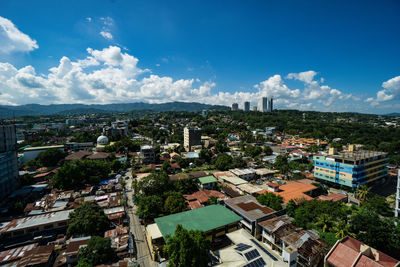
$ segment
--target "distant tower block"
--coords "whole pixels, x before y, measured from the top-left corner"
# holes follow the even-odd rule
[[[398,217],[400,212],[400,170],[398,170],[397,183],[396,199],[395,206],[395,217]]]
[[[253,111],[257,111],[257,106],[253,106]]]
[[[261,98],[260,107],[260,111],[263,112],[268,112],[268,99],[267,97],[263,97]]]
[[[244,102],[244,111],[250,111],[250,102],[246,102],[248,101]]]
[[[237,111],[238,109],[238,103],[233,103],[232,106],[232,111]]]
[[[268,102],[268,111],[271,112],[273,111],[273,98],[271,97]]]

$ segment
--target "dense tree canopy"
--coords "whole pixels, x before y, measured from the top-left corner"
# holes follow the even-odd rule
[[[116,258],[116,254],[114,250],[111,246],[111,241],[109,238],[105,238],[97,236],[92,236],[89,240],[86,247],[80,248],[78,254],[79,259],[78,266],[94,266],[106,263],[108,262],[113,263]]]
[[[174,236],[166,236],[166,243],[164,247],[164,251],[168,254],[169,260],[169,266],[174,267],[187,266],[200,267],[204,266],[208,266],[208,254],[210,246],[210,241],[206,239],[205,233],[197,230],[191,230],[189,231],[185,229],[180,225],[177,225]]]
[[[88,202],[83,202],[81,205],[74,209],[74,211],[70,213],[69,217],[70,217],[67,233],[69,235],[77,236],[82,235],[104,235],[105,230],[107,230],[109,226],[109,222],[103,211],[100,207],[95,204]]]
[[[107,179],[108,175],[111,171],[110,167],[108,162],[99,161],[93,160],[77,160],[70,162],[66,162],[56,173],[53,179],[54,187],[61,189],[73,189],[81,187],[87,184],[96,184],[102,180]]]
[[[281,210],[282,208],[283,199],[282,197],[271,192],[267,192],[263,194],[258,196],[257,199],[258,202],[277,211]]]
[[[40,153],[37,158],[36,161],[39,166],[52,167],[57,166],[60,161],[64,159],[66,155],[65,152],[58,149],[49,149]]]

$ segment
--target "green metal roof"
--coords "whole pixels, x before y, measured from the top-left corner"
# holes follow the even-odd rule
[[[201,184],[206,184],[210,183],[217,182],[217,180],[214,176],[210,175],[211,176],[207,176],[199,178],[197,179],[199,180]]]
[[[173,236],[177,225],[180,224],[187,230],[200,230],[205,232],[236,222],[240,221],[242,218],[230,210],[225,207],[221,205],[212,205],[204,207],[179,213],[157,218],[155,220],[164,238],[168,234]]]

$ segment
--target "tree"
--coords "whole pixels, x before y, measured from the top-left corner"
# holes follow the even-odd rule
[[[203,160],[208,163],[210,163],[213,155],[212,151],[208,149],[202,149],[199,154],[199,158]]]
[[[174,186],[178,192],[182,193],[183,194],[190,194],[198,190],[199,184],[199,180],[195,178],[191,178],[187,179],[180,179],[174,182]]]
[[[111,171],[109,164],[106,162],[94,160],[75,160],[71,162],[66,162],[56,173],[53,179],[54,187],[61,189],[73,189],[81,187],[87,184],[95,184],[99,183],[102,179],[107,179],[108,175]]]
[[[62,151],[58,149],[49,149],[44,151],[39,154],[36,160],[37,164],[40,166],[50,167],[57,166],[60,161],[65,158],[65,152]]]
[[[263,148],[263,152],[268,156],[272,155],[273,152],[270,146],[264,146]]]
[[[164,212],[171,214],[180,212],[186,209],[187,205],[186,204],[185,199],[181,193],[177,192],[170,191],[165,194],[166,200],[165,198],[164,207]]]
[[[370,187],[369,187],[365,185],[362,185],[358,187],[356,192],[356,196],[363,201],[365,201],[367,198],[370,191]]]
[[[350,225],[344,220],[339,220],[335,222],[332,228],[333,232],[335,233],[335,237],[339,239],[341,239],[346,236],[354,236],[353,232],[352,234],[350,228]]]
[[[174,172],[172,168],[170,163],[168,161],[164,161],[162,165],[161,170],[167,173],[168,174],[172,174]]]
[[[105,230],[107,230],[109,226],[109,222],[103,211],[100,207],[95,204],[88,202],[83,202],[81,205],[74,209],[74,211],[69,214],[70,221],[68,226],[67,233],[69,236],[74,235],[103,235]]]
[[[264,194],[260,195],[257,197],[257,201],[263,205],[267,206],[277,211],[281,210],[282,208],[283,199],[282,197],[271,192],[267,192]]]
[[[134,187],[134,196],[136,201],[139,201],[141,197],[147,196],[151,196],[155,195],[158,196],[162,196],[165,192],[172,191],[174,187],[168,176],[165,172],[155,172],[137,182]]]
[[[225,171],[231,168],[232,161],[232,157],[224,153],[218,155],[215,162],[215,166],[218,170]]]
[[[21,176],[20,177],[21,186],[29,185],[33,184],[34,180],[34,179],[33,175],[32,175],[28,173]]]
[[[364,201],[361,205],[361,207],[368,209],[373,210],[380,215],[384,216],[389,217],[393,215],[393,212],[388,203],[385,197],[378,195],[374,195],[366,201]]]
[[[164,251],[169,257],[169,266],[173,267],[188,266],[200,267],[204,266],[208,266],[208,252],[210,248],[210,241],[208,240],[203,232],[196,230],[191,230],[189,231],[185,229],[180,225],[177,225],[174,236],[166,235],[166,243],[164,247]]]
[[[213,204],[217,204],[218,202],[218,198],[215,196],[210,196],[208,200],[208,203],[212,205]]]
[[[288,203],[286,207],[286,212],[288,216],[293,217],[294,217],[296,208],[297,208],[297,206],[294,200],[292,198]]]
[[[123,167],[123,165],[121,161],[117,159],[114,159],[111,163],[110,167],[111,167],[112,170],[116,173],[120,171]]]
[[[279,170],[281,174],[287,174],[289,172],[290,168],[288,163],[288,159],[287,156],[284,156],[280,155],[276,157],[274,165],[274,168]]]
[[[255,157],[261,154],[262,150],[261,147],[257,146],[246,146],[245,151],[245,156],[249,156],[254,158]]]
[[[333,224],[332,219],[328,214],[322,214],[318,216],[315,223],[316,226],[320,226],[322,229],[322,230],[324,233],[328,231],[332,225]]]
[[[86,247],[79,249],[78,254],[79,259],[78,266],[94,266],[105,263],[109,262],[113,262],[116,257],[116,254],[114,250],[111,246],[111,240],[107,238],[103,238],[98,236],[92,236],[89,240]]]
[[[161,215],[163,210],[163,198],[158,195],[151,195],[149,196],[144,196],[139,199],[138,205],[137,214],[145,220],[151,220]]]

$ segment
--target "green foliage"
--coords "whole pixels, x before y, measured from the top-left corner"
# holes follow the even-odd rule
[[[224,153],[218,155],[215,162],[215,166],[218,170],[225,171],[231,168],[232,161],[232,157]]]
[[[65,153],[62,151],[58,149],[49,149],[40,153],[37,158],[36,161],[39,166],[52,167],[57,166],[60,161],[65,158]]]
[[[127,137],[123,137],[123,138],[118,141],[117,141],[111,145],[104,147],[104,152],[116,152],[121,153],[132,152],[136,152],[140,151],[140,147],[141,143],[140,142],[136,142],[131,139]]]
[[[270,192],[265,192],[267,193],[258,196],[257,199],[258,202],[277,211],[281,210],[282,208],[283,198],[280,196]]]
[[[208,163],[210,163],[213,155],[212,151],[208,149],[202,149],[199,154],[199,158],[203,160]]]
[[[210,248],[210,241],[206,239],[205,233],[197,230],[191,230],[189,231],[185,229],[180,225],[177,225],[174,236],[166,236],[166,243],[164,247],[164,252],[168,254],[169,258],[169,266],[174,267],[187,266],[200,267],[204,266],[208,266],[208,252]]]
[[[286,207],[286,212],[288,216],[293,217],[294,217],[296,208],[297,208],[297,206],[294,200],[292,198],[288,203]]]
[[[335,221],[341,219],[345,220],[347,215],[346,210],[342,203],[329,201],[310,200],[305,202],[296,209],[295,212],[294,219],[293,223],[298,226],[305,228],[309,228],[319,220],[317,218],[323,214],[330,216],[332,221]]]
[[[224,140],[220,139],[215,143],[215,149],[217,153],[222,153],[227,152],[229,151],[229,147],[226,144]]]
[[[120,171],[122,169],[123,169],[124,166],[123,166],[122,162],[117,159],[115,159],[111,162],[110,166],[112,171],[114,171],[116,173]]]
[[[178,192],[182,193],[183,194],[190,194],[198,190],[199,183],[198,179],[190,178],[192,179],[180,179],[175,182],[174,181],[174,186]]]
[[[187,205],[186,204],[185,199],[182,194],[178,192],[170,191],[165,194],[164,199],[165,197],[164,208],[164,212],[168,214],[171,214],[180,212],[186,209]]]
[[[167,173],[167,174],[171,174],[175,172],[173,170],[171,166],[171,165],[168,161],[164,161],[162,165],[161,170]]]
[[[274,168],[280,171],[280,173],[285,174],[287,174],[288,173],[290,169],[287,156],[279,155],[278,155],[275,160],[274,164]]]
[[[79,249],[78,254],[79,259],[78,266],[94,266],[102,264],[109,262],[113,262],[116,258],[116,254],[114,250],[111,246],[111,240],[108,238],[104,238],[97,236],[92,236],[89,240],[86,247]]]
[[[139,199],[138,205],[137,214],[145,220],[151,220],[158,217],[162,214],[163,210],[163,198],[157,195],[150,195],[148,196],[144,196]]]
[[[366,185],[362,185],[358,187],[356,192],[356,196],[360,199],[364,201],[366,200],[369,194],[370,190],[370,188]]]
[[[361,206],[363,208],[375,211],[377,213],[380,215],[385,216],[391,216],[393,215],[393,211],[390,207],[385,197],[378,195],[374,195],[366,201],[363,202]]]
[[[24,210],[24,203],[21,201],[16,201],[14,204],[14,212],[17,213],[22,213]]]
[[[53,179],[54,187],[61,189],[73,189],[81,187],[87,184],[96,184],[102,180],[106,179],[111,170],[107,162],[91,160],[76,160],[71,162],[66,162],[56,173]]]
[[[273,152],[270,146],[264,146],[263,148],[263,152],[268,156],[272,155],[273,153]]]
[[[69,217],[70,219],[67,231],[68,236],[75,235],[103,235],[105,230],[107,230],[109,226],[109,222],[103,211],[100,207],[95,204],[88,202],[84,202],[70,213]]]
[[[20,177],[21,186],[24,186],[33,184],[34,180],[34,179],[33,175],[32,175],[28,173],[21,176]]]
[[[142,179],[137,183],[135,185],[134,190],[134,194],[135,200],[140,200],[141,197],[146,196],[150,196],[154,195],[157,196],[161,196],[166,192],[171,191],[175,188],[174,187],[168,176],[165,172],[155,172],[146,177]]]
[[[208,203],[211,205],[219,203],[218,202],[218,198],[215,196],[210,196],[208,200]]]
[[[262,150],[262,148],[258,146],[246,146],[245,151],[245,156],[253,157],[253,158],[261,154]]]

